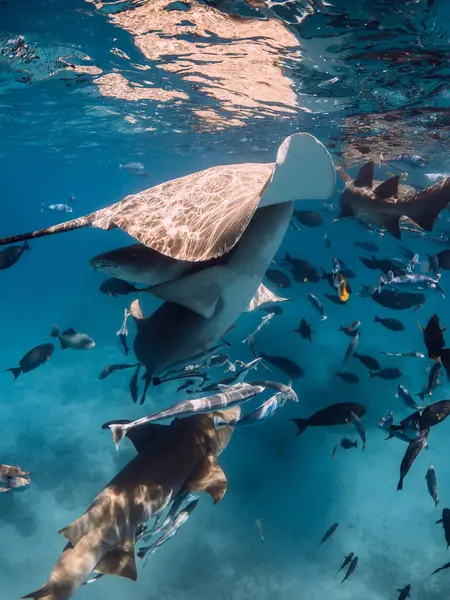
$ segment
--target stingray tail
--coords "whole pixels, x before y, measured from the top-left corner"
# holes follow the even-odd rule
[[[16,243],[32,239],[46,236],[91,226],[94,219],[95,213],[91,213],[91,214],[64,222],[47,228],[0,239],[0,246]]]

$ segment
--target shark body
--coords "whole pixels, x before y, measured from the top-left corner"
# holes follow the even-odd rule
[[[87,579],[92,571],[103,575],[112,574],[136,580],[137,576],[134,548],[137,528],[161,510],[181,491],[206,491],[213,497],[215,503],[221,500],[226,491],[227,483],[225,475],[217,462],[217,456],[227,447],[233,429],[226,426],[217,431],[214,426],[214,416],[233,421],[240,416],[239,406],[225,411],[173,420],[169,426],[150,424],[132,430],[128,436],[134,444],[138,453],[111,481],[99,494],[84,515],[59,532],[69,540],[44,587],[24,597],[45,600],[68,600]]]

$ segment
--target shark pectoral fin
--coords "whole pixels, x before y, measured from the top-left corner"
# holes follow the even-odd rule
[[[247,307],[246,312],[250,312],[257,309],[266,304],[271,304],[273,303],[290,301],[292,299],[288,298],[281,297],[274,293],[263,284],[261,283],[258,288],[254,296]]]
[[[399,215],[383,215],[381,225],[383,227],[394,237],[397,239],[401,239],[401,235],[399,223]]]
[[[383,198],[389,198],[396,195],[398,192],[398,188],[400,179],[399,176],[394,176],[379,185],[373,190],[375,194]]]
[[[146,423],[148,424],[141,425],[128,430],[126,436],[133,444],[138,453],[145,452],[149,446],[161,433],[167,429],[168,425],[152,423]]]
[[[224,290],[234,281],[235,277],[233,271],[226,266],[218,265],[218,266],[206,268],[181,278],[153,286],[147,289],[148,293],[167,301],[173,302],[190,309],[207,319],[211,317],[214,312],[218,301]]]
[[[88,533],[90,527],[90,523],[88,513],[86,513],[80,517],[58,532],[60,534],[61,534],[74,546],[78,543],[81,538]]]
[[[450,178],[447,178],[429,187],[408,198],[405,204],[405,215],[412,219],[420,227],[427,231],[432,231],[435,220],[443,209],[447,206],[450,200]]]
[[[134,543],[130,540],[128,540],[123,544],[115,547],[108,551],[94,569],[94,572],[104,575],[115,575],[137,581],[137,571],[135,561]]]
[[[227,480],[225,475],[214,456],[208,455],[187,482],[184,487],[185,491],[196,492],[206,492],[210,494],[214,500],[214,504],[218,503],[226,493],[227,487]]]

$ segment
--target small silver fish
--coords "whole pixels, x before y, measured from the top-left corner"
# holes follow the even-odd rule
[[[72,207],[65,204],[58,204],[46,205],[45,203],[41,203],[41,213],[45,210],[51,210],[61,212],[70,213],[74,212]]]
[[[333,258],[332,263],[333,264],[332,269],[332,273],[335,274],[339,273],[341,269],[341,266],[339,262],[336,258]]]
[[[353,355],[357,347],[360,338],[361,332],[359,328],[355,336],[351,341],[347,349],[344,360],[344,368],[346,369],[349,361],[350,359]]]
[[[425,354],[415,351],[408,352],[404,353],[391,353],[383,351],[380,351],[380,353],[387,356],[402,357],[421,358],[425,358]]]
[[[249,343],[250,339],[255,337],[258,332],[269,323],[271,319],[275,316],[275,312],[273,312],[266,315],[262,318],[261,322],[258,326],[247,338],[243,340],[243,343]]]
[[[434,278],[424,274],[406,273],[402,275],[394,276],[392,271],[389,271],[387,279],[380,278],[380,285],[383,281],[383,285],[388,285],[401,291],[411,291],[413,292],[419,290],[421,291],[427,289],[436,289],[444,298],[445,296],[444,292],[439,283],[440,275],[438,275]]]
[[[421,410],[421,407],[419,407],[410,393],[403,385],[399,385],[398,388],[397,393],[394,395],[398,398],[402,399],[404,403],[407,407],[412,409],[415,410]]]
[[[128,333],[127,324],[128,319],[131,314],[130,310],[127,308],[125,308],[124,319],[121,327],[116,334],[119,338],[121,344],[125,352],[126,357],[129,353],[129,349],[127,345],[127,337]]]
[[[278,390],[275,394],[259,406],[247,414],[233,421],[227,421],[218,416],[214,416],[214,424],[217,429],[225,425],[233,427],[248,427],[256,425],[266,421],[272,417],[277,411],[285,405],[287,401],[299,402],[298,397],[292,387],[275,382],[264,381],[258,383],[263,384],[267,387],[273,387]]]
[[[394,162],[402,163],[409,166],[417,167],[421,168],[425,167],[427,163],[425,159],[419,155],[409,154],[401,154],[397,155],[393,155],[385,159],[380,154],[381,162],[388,164]]]
[[[238,360],[235,364],[236,368],[234,374],[219,381],[211,384],[200,389],[191,393],[199,393],[203,394],[206,392],[212,392],[220,390],[222,386],[232,386],[244,382],[248,374],[252,370],[256,370],[262,361],[261,356],[247,363]]]
[[[363,443],[362,450],[364,450],[366,446],[366,436],[364,426],[361,419],[354,413],[351,411],[350,413],[351,421],[359,435]]]
[[[185,417],[197,414],[202,414],[214,412],[235,406],[247,401],[264,391],[264,386],[255,385],[244,383],[240,383],[233,386],[220,386],[221,392],[207,397],[183,401],[173,406],[158,412],[127,423],[108,423],[115,445],[118,450],[121,442],[129,430],[144,424],[168,418],[177,417]]]
[[[324,308],[322,304],[318,298],[313,294],[309,292],[306,296],[306,297],[310,304],[318,311],[321,316],[321,320],[323,321],[327,319],[327,317],[325,314]]]
[[[138,162],[130,162],[123,165],[124,164],[119,164],[119,169],[123,169],[126,170],[131,174],[136,175],[143,176],[147,177],[148,175],[143,164]]]
[[[378,422],[377,421],[377,426],[381,429],[385,431],[388,431],[393,424],[394,416],[392,411],[389,411],[386,416],[380,418]]]
[[[441,370],[441,360],[436,360],[433,366],[430,371],[428,383],[427,390],[428,397],[431,397],[432,394],[437,385],[437,383]]]
[[[153,527],[150,531],[145,533],[143,537],[146,542],[152,537],[161,533],[170,526],[173,522],[177,513],[178,513],[184,503],[193,501],[196,497],[190,494],[186,490],[181,490],[174,499],[171,507],[166,517],[161,525],[158,524],[163,515],[163,511],[160,512],[157,519],[156,519]]]
[[[189,518],[199,501],[199,499],[197,498],[191,502],[182,510],[176,516],[171,524],[166,529],[161,537],[149,546],[145,547],[139,549],[137,554],[139,558],[143,558],[147,555],[149,557],[162,545],[175,535],[180,528]]]
[[[430,495],[433,499],[435,503],[435,507],[437,507],[439,503],[439,500],[437,486],[436,472],[434,467],[431,463],[425,477],[427,482],[428,491]]]

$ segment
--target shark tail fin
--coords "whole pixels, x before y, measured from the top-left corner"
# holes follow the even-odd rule
[[[112,434],[112,438],[117,450],[118,450],[121,443],[123,439],[126,435],[126,429],[125,424],[121,423],[113,423],[108,425],[110,429]]]
[[[405,214],[426,231],[432,231],[436,219],[442,210],[447,206],[450,201],[450,177],[445,179],[431,186],[430,186],[410,197],[405,205]]]

